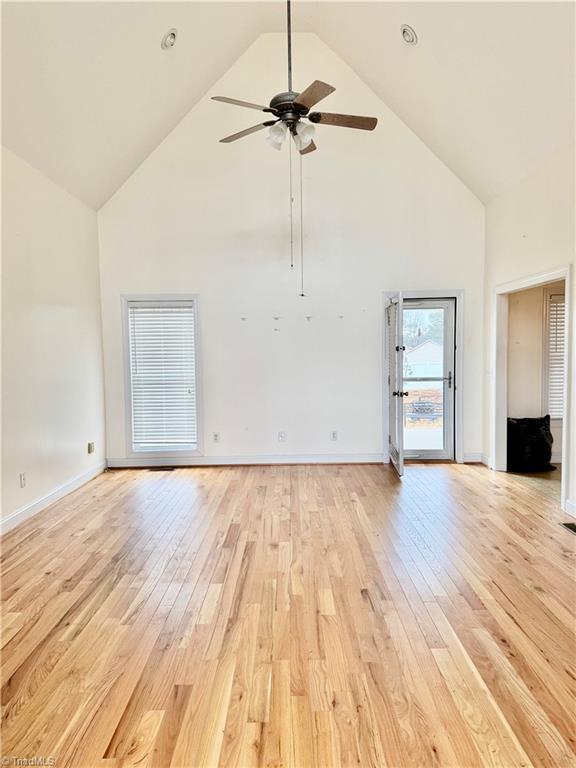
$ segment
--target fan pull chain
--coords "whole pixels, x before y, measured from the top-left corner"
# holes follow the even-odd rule
[[[294,202],[293,191],[292,157],[292,143],[291,136],[289,136],[288,141],[289,151],[288,149],[289,159],[289,204],[290,208],[289,212],[290,226],[290,267],[292,271],[294,268],[294,246],[293,223],[293,206]]]
[[[302,154],[299,152],[300,178],[300,240],[301,262],[301,291],[300,296],[305,297],[304,288],[304,247],[303,224],[303,187]]]

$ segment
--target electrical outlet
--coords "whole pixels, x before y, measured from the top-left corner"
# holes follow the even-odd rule
[[[279,431],[278,434],[278,441],[281,442],[285,442],[286,440],[286,433],[283,431]]]
[[[26,487],[26,473],[23,472],[19,474],[19,480],[20,488],[22,488],[22,489]]]
[[[218,432],[214,432],[212,436],[212,439],[214,443],[219,443],[220,441],[220,433]]]
[[[93,442],[88,442],[87,446],[87,450],[88,454],[91,454],[95,452],[95,443]]]
[[[334,431],[331,431],[330,436],[331,441],[337,441],[338,439],[338,433],[335,429]]]

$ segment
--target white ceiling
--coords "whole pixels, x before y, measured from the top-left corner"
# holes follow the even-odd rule
[[[485,202],[527,174],[559,144],[570,140],[573,133],[574,95],[574,3],[545,2],[427,2],[410,4],[394,3],[335,4],[323,18],[321,35],[325,42],[353,67],[360,76],[415,133]],[[400,38],[399,29],[404,21],[414,26],[420,39],[416,48],[405,45]]]
[[[277,7],[262,3],[49,2],[3,3],[3,144],[95,209],[100,207],[258,36],[282,18]],[[160,48],[161,37],[172,27],[178,28],[177,45],[168,52]]]
[[[73,2],[3,3],[3,143],[89,205],[98,209],[261,33],[282,31],[285,21],[285,3],[251,2]],[[314,32],[323,39],[484,202],[524,176],[560,144],[571,140],[574,90],[574,6],[571,2],[447,3],[309,2],[294,0],[295,30]],[[399,28],[406,21],[418,31],[419,43],[415,48],[402,43]],[[170,51],[160,50],[161,36],[171,27],[178,28],[178,44]],[[249,99],[258,98],[258,83],[249,83],[244,93],[228,95]]]

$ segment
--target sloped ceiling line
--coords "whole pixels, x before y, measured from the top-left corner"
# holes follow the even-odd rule
[[[3,139],[6,146],[91,207],[98,209],[261,34],[284,31],[285,7],[283,2],[209,2],[179,3],[3,3]],[[441,3],[295,2],[294,30],[317,33],[366,83],[484,203],[526,175],[550,153],[573,136],[574,72],[574,5],[570,3]],[[399,31],[402,23],[412,24],[419,36],[418,46],[406,46]],[[178,44],[167,52],[159,47],[163,34],[172,27],[178,28]],[[263,98],[255,81],[238,97],[257,101]]]

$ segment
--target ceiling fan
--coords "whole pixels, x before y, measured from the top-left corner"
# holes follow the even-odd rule
[[[272,146],[279,150],[288,133],[292,135],[297,148],[302,155],[318,149],[314,142],[315,124],[338,126],[372,131],[377,125],[377,118],[344,114],[310,111],[316,104],[333,92],[335,88],[317,79],[301,93],[294,92],[292,86],[292,44],[291,21],[291,0],[287,0],[288,81],[288,90],[274,96],[267,107],[262,105],[222,96],[213,96],[213,100],[261,111],[272,115],[274,119],[271,119],[221,139],[222,143],[230,143],[268,127],[270,129],[268,139]]]

